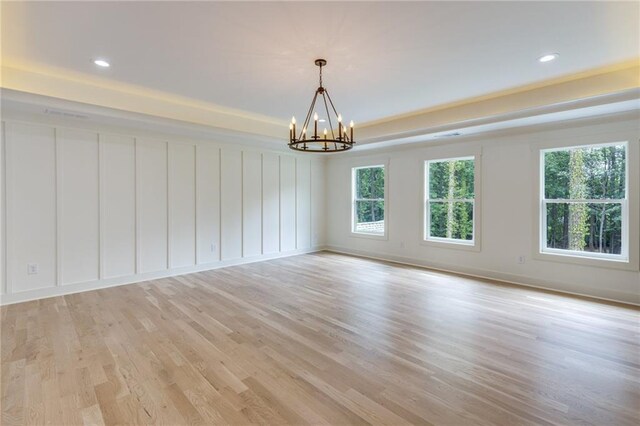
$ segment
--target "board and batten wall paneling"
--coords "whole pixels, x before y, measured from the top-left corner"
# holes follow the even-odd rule
[[[58,129],[56,133],[58,185],[58,269],[62,285],[94,281],[99,278],[99,178],[98,133],[90,131],[67,129]]]
[[[231,148],[221,148],[221,155],[221,255],[221,260],[227,260],[242,258],[242,151]]]
[[[100,146],[100,215],[101,267],[102,271],[101,278],[109,278],[134,275],[136,271],[136,226],[135,219],[136,215],[135,172],[135,143],[133,138],[125,136],[106,134],[100,134],[99,140]]]
[[[219,247],[220,241],[220,158],[219,154],[220,150],[217,146],[199,145],[196,149],[196,198],[197,260],[197,264],[204,264],[221,260]]]
[[[281,155],[280,160],[280,251],[287,251],[294,250],[296,246],[296,158],[291,156]]]
[[[54,127],[17,123],[7,123],[8,201],[8,220],[7,227],[9,244],[7,252],[9,259],[9,290],[14,293],[55,286],[57,282],[57,257],[56,236],[57,228],[56,219],[57,215],[56,200],[56,147]],[[28,273],[28,267],[31,263],[36,269],[35,273]]]
[[[243,176],[242,181],[243,187],[242,191],[243,195],[242,212],[243,210],[243,257],[252,257],[262,254],[262,156],[260,152],[250,151],[243,151]]]
[[[263,254],[268,254],[277,253],[280,248],[280,211],[279,207],[280,203],[279,158],[278,154],[268,153],[264,153],[262,157],[262,232]]]
[[[325,241],[325,235],[327,211],[325,204],[325,197],[326,199],[324,178],[325,176],[325,163],[318,161],[312,161],[311,166],[311,229],[312,246],[324,245]]]
[[[136,192],[137,230],[138,272],[150,272],[168,269],[168,236],[167,229],[168,225],[167,212],[167,143],[163,141],[137,138],[136,143]]]
[[[323,162],[310,156],[280,153],[247,146],[239,147],[205,141],[173,140],[142,134],[136,137],[90,129],[75,129],[47,124],[8,121],[2,123],[4,174],[5,194],[3,215],[6,221],[1,247],[6,256],[1,303],[11,303],[213,268],[310,251],[314,234],[323,230],[312,221],[319,202],[316,186],[324,187]],[[28,273],[28,265],[36,266],[37,273]]]
[[[309,158],[300,157],[296,159],[296,224],[297,228],[296,233],[296,249],[307,249],[311,247],[311,166]]]
[[[5,124],[3,121],[0,125],[0,295],[6,294],[6,248],[5,250],[6,242],[6,184],[6,161],[5,163],[6,155]]]
[[[170,259],[171,268],[195,265],[196,261],[196,193],[195,146],[191,144],[169,143],[169,181]]]

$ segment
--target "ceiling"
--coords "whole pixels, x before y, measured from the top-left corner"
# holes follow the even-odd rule
[[[2,2],[2,59],[5,64],[49,68],[94,76],[239,110],[284,120],[305,114],[317,83],[317,69],[312,62],[317,56],[328,59],[324,81],[344,118],[362,123],[480,96],[638,58],[640,47],[640,2],[301,2]],[[551,51],[561,54],[556,61],[541,65],[536,58]],[[110,60],[112,67],[100,70],[91,61],[99,56]]]

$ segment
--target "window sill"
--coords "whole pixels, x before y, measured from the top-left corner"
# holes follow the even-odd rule
[[[350,236],[352,237],[368,239],[379,240],[388,240],[388,236],[385,234],[379,234],[369,233],[355,232],[351,231]]]
[[[592,257],[553,252],[537,251],[533,256],[534,259],[546,261],[550,261],[560,263],[603,268],[632,271],[637,271],[639,270],[637,262],[632,262],[631,260],[622,258],[618,259],[612,258],[604,258]]]
[[[420,243],[420,245],[424,246],[442,248],[458,250],[481,252],[479,241],[475,241],[471,243],[460,242],[456,241],[452,241],[444,239],[440,240],[428,239],[423,239]]]

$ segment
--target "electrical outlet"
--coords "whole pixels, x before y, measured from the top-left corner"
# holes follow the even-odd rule
[[[216,252],[217,249],[217,245],[214,243],[212,243],[211,246],[211,252]]]
[[[28,264],[27,265],[27,274],[31,275],[38,274],[39,269],[38,264],[32,263]]]
[[[519,257],[518,255],[517,262],[519,264],[524,264],[526,260],[525,256],[524,255],[520,255]]]

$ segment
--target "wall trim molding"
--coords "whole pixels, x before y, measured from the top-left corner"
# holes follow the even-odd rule
[[[613,122],[626,122],[637,121],[640,117],[640,97],[634,101],[637,106],[635,109],[618,111],[594,115],[574,117],[556,121],[523,124],[515,126],[498,127],[470,133],[463,132],[460,136],[449,138],[444,137],[436,138],[429,138],[442,131],[421,135],[419,141],[405,141],[398,139],[390,139],[386,142],[361,145],[338,156],[331,154],[326,157],[330,161],[340,161],[357,157],[380,155],[389,153],[419,149],[427,149],[444,146],[473,144],[478,141],[500,138],[516,137],[544,132],[550,132],[560,130],[570,126],[574,128],[588,127],[599,124],[607,124]],[[464,129],[458,126],[451,126],[446,131],[450,132]]]
[[[393,138],[401,135],[408,136],[422,133],[431,128],[478,120],[496,121],[511,117],[520,117],[540,114],[541,112],[560,111],[610,103],[614,99],[637,99],[637,94],[640,83],[638,61],[633,61],[620,64],[610,69],[591,70],[591,73],[574,74],[562,79],[550,80],[531,85],[491,94],[421,111],[410,112],[404,115],[387,117],[380,120],[363,123],[359,132],[361,141],[373,142]]]
[[[13,63],[3,63],[3,88],[37,95],[61,99],[88,105],[98,105],[103,107],[140,113],[235,131],[244,131],[248,128],[254,134],[276,137],[281,133],[281,129],[286,129],[286,122],[275,117],[228,107],[175,94],[143,87],[89,74],[57,69],[40,65]]]
[[[394,263],[415,267],[499,282],[507,284],[546,291],[557,294],[576,296],[597,301],[613,302],[631,307],[640,307],[640,294],[631,294],[616,292],[608,296],[599,296],[568,290],[559,289],[563,284],[541,279],[536,279],[522,275],[501,272],[492,270],[466,267],[455,265],[431,262],[427,260],[394,255],[387,253],[377,253],[365,250],[357,250],[339,246],[327,245],[325,251],[341,254]],[[620,293],[624,297],[616,297],[616,293]]]
[[[184,120],[91,104],[20,91],[0,86],[0,98],[2,98],[2,120],[7,121],[19,121],[65,128],[82,129],[144,138],[171,139],[179,138],[194,141],[223,141],[227,144],[236,146],[240,145],[275,151],[301,155],[309,155],[297,153],[289,149],[280,136],[248,132],[246,128],[232,129]],[[287,128],[283,123],[282,128]]]
[[[146,131],[161,129],[174,134],[208,138],[223,138],[243,143],[250,141],[277,150],[287,150],[281,137],[286,126],[280,119],[162,93],[136,86],[127,86],[110,80],[88,81],[86,75],[78,75],[73,78],[60,76],[55,70],[37,70],[22,66],[5,67],[2,93],[4,110],[18,117],[40,115],[51,107],[61,117],[82,126],[88,121]],[[435,137],[458,130],[467,135],[487,134],[493,132],[637,110],[640,93],[639,65],[637,59],[612,66],[601,68],[416,111],[360,123],[359,142],[354,151],[425,142],[442,143]]]
[[[194,273],[253,263],[305,254],[313,253],[325,250],[325,247],[318,246],[307,249],[298,249],[282,253],[277,253],[246,258],[231,259],[192,266],[175,268],[153,272],[149,272],[131,275],[101,279],[93,281],[76,283],[9,294],[0,295],[0,306],[32,301],[102,289],[140,283],[147,281],[184,275]]]

